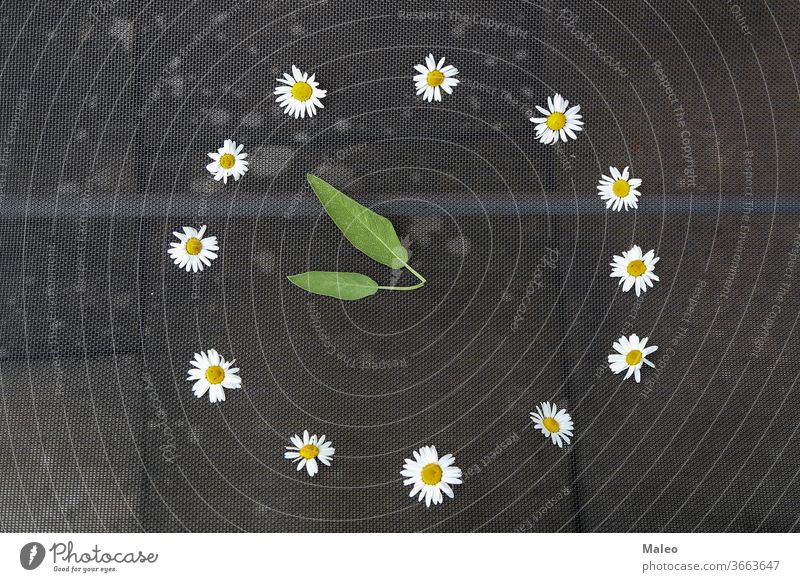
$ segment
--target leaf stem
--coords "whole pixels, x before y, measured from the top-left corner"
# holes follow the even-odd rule
[[[426,283],[426,279],[411,267],[410,265],[406,264],[405,267],[420,280],[422,284]]]
[[[424,286],[427,281],[424,277],[407,264],[405,264],[405,268],[406,268],[413,274],[417,277],[420,283],[412,286],[378,286],[379,290],[406,291],[410,291],[418,289]]]
[[[379,290],[405,291],[409,291],[418,289],[424,286],[425,283],[422,282],[412,286],[404,286],[400,287],[396,286],[378,286]]]

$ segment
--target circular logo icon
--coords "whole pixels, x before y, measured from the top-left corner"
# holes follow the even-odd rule
[[[29,542],[23,546],[20,552],[20,562],[23,568],[27,570],[32,570],[41,565],[45,557],[45,549],[43,545],[37,542]]]

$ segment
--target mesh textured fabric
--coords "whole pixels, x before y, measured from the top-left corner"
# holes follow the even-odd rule
[[[361,2],[297,0],[209,2],[112,0],[48,2],[28,0],[2,13],[0,92],[4,146],[0,182],[0,400],[0,529],[7,531],[788,531],[798,530],[798,426],[800,171],[797,156],[800,92],[795,71],[800,15],[791,0],[746,3],[522,1]],[[385,292],[352,304],[309,295],[288,284],[285,275],[316,269],[363,272],[384,284],[412,284],[411,276],[379,266],[347,245],[303,181],[306,171],[319,175],[391,219],[428,285],[414,293]],[[412,450],[428,443],[454,454],[465,475],[454,498],[431,510],[409,498],[398,471]],[[185,377],[193,353],[210,347],[237,361],[245,385],[219,406],[194,398]],[[582,107],[586,128],[577,141],[550,147],[538,143],[529,116],[556,91]],[[315,74],[328,95],[314,119],[289,119],[273,101],[274,80],[294,64]],[[220,258],[199,275],[186,275],[165,254],[176,228],[204,225],[220,240]],[[608,278],[611,258],[634,244],[658,251],[660,282],[639,299]],[[640,385],[608,372],[606,357],[621,334],[637,333],[661,347]],[[304,430],[328,435],[337,449],[333,464],[311,480],[282,457],[289,436]],[[413,94],[413,66],[431,52],[459,68],[461,84],[440,103],[426,103]],[[629,167],[644,183],[638,211],[609,213],[596,195],[597,180],[610,166]],[[554,401],[571,412],[577,428],[573,443],[560,450],[535,431],[528,415],[541,401]],[[252,168],[240,182],[215,183],[206,171],[207,155],[229,137],[245,144]]]

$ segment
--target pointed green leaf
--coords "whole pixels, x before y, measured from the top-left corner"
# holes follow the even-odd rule
[[[307,174],[307,180],[328,214],[347,239],[354,247],[373,259],[393,269],[403,268],[408,260],[408,253],[401,243],[391,222],[386,218],[363,206],[323,180],[311,174]]]
[[[378,284],[369,277],[358,273],[313,271],[287,277],[292,283],[305,290],[316,294],[323,295],[345,300],[358,300],[375,294],[378,290]]]

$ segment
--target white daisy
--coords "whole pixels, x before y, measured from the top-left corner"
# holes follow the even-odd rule
[[[574,426],[570,415],[563,409],[559,410],[555,403],[542,402],[540,406],[537,406],[536,412],[531,412],[530,415],[536,429],[540,429],[546,439],[551,437],[553,444],[563,447],[562,440],[568,444],[570,443],[570,439],[573,435],[573,430]]]
[[[214,179],[218,182],[221,178],[225,184],[229,176],[233,176],[236,182],[247,172],[249,163],[246,159],[248,154],[242,152],[244,145],[239,143],[238,147],[236,142],[229,139],[224,141],[224,145],[215,152],[208,153],[208,155],[213,161],[206,166],[207,171],[214,175]]]
[[[531,122],[536,123],[536,136],[541,143],[552,144],[560,140],[566,142],[568,137],[572,139],[577,139],[576,132],[581,131],[583,127],[582,116],[578,114],[580,106],[576,105],[568,109],[569,101],[565,99],[558,93],[553,97],[548,97],[548,109],[536,105],[536,109],[545,117],[536,117],[530,118]]]
[[[317,459],[326,466],[330,466],[335,450],[330,441],[325,441],[325,434],[318,438],[316,434],[310,436],[307,430],[303,432],[302,440],[298,434],[290,438],[293,446],[287,446],[284,455],[286,459],[290,459],[294,462],[299,460],[297,467],[298,472],[305,466],[309,476],[313,477],[318,473],[319,469]]]
[[[613,346],[617,353],[607,356],[611,371],[616,374],[621,372],[627,368],[626,380],[633,374],[637,383],[640,382],[640,371],[644,363],[651,367],[656,367],[653,363],[646,358],[646,356],[656,351],[659,347],[655,346],[647,347],[648,338],[639,339],[638,335],[634,334],[628,337],[622,336]]]
[[[627,167],[620,173],[616,167],[609,167],[611,176],[602,175],[597,187],[599,196],[606,202],[606,208],[611,208],[615,211],[619,211],[624,207],[626,211],[630,208],[637,208],[637,203],[640,192],[636,189],[641,185],[642,180],[638,178],[629,178],[629,168]]]
[[[658,281],[659,277],[653,273],[655,264],[659,261],[659,257],[655,257],[653,249],[643,255],[642,250],[638,245],[634,245],[628,252],[623,251],[622,256],[615,255],[611,264],[612,268],[611,277],[618,277],[625,293],[634,287],[637,297],[649,287],[653,287],[653,281]]]
[[[215,349],[211,349],[207,352],[203,351],[196,353],[191,363],[193,367],[188,372],[187,381],[195,381],[192,389],[195,396],[199,399],[208,392],[210,403],[226,401],[224,389],[236,389],[241,388],[241,378],[236,374],[240,369],[231,367],[235,361],[227,362]]]
[[[171,243],[168,253],[178,267],[186,270],[195,272],[202,271],[206,266],[210,266],[212,260],[216,259],[218,255],[215,251],[219,249],[216,236],[203,237],[207,226],[203,225],[199,231],[191,227],[182,227],[184,232],[173,232],[174,236],[178,238],[180,242]]]
[[[308,73],[301,72],[296,66],[292,64],[292,76],[285,72],[283,78],[275,79],[283,84],[276,87],[274,93],[277,97],[276,101],[285,111],[286,115],[303,118],[307,115],[312,118],[316,113],[316,108],[325,108],[320,100],[326,96],[327,91],[318,88],[319,83],[315,82],[313,73],[309,78]]]
[[[454,495],[451,485],[461,484],[462,470],[454,465],[455,457],[451,454],[447,454],[439,458],[435,446],[424,446],[418,451],[413,451],[414,460],[406,458],[401,475],[408,478],[402,483],[406,486],[413,485],[409,496],[413,497],[419,492],[418,502],[424,500],[429,508],[431,504],[441,504],[443,500],[442,492],[452,499]]]
[[[441,90],[443,90],[448,94],[452,94],[453,89],[460,81],[454,77],[458,74],[459,70],[451,65],[444,66],[445,58],[441,58],[437,63],[431,52],[425,59],[425,65],[419,64],[414,66],[415,70],[420,74],[414,76],[417,95],[423,95],[423,98],[429,102],[442,100]]]

